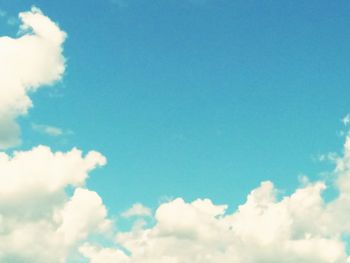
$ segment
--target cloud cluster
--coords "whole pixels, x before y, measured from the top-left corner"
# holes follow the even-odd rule
[[[106,231],[110,225],[110,221],[106,218],[107,211],[97,193],[89,190],[84,187],[89,171],[106,163],[105,157],[95,151],[83,156],[81,151],[74,149],[66,153],[60,152],[53,153],[48,147],[39,146],[29,151],[16,152],[11,156],[4,153],[0,153],[0,261],[5,263],[16,262],[66,262],[67,257],[71,251],[81,240],[85,240],[92,233]],[[67,187],[73,194],[68,194]]]
[[[20,128],[16,122],[16,118],[27,113],[32,104],[29,94],[46,85],[52,84],[61,78],[65,68],[65,60],[62,54],[62,45],[66,37],[66,33],[60,30],[58,26],[47,17],[37,8],[34,7],[28,12],[19,13],[19,17],[21,21],[20,32],[22,36],[18,38],[13,38],[5,36],[0,37],[0,143],[0,150],[20,144]]]
[[[60,263],[67,262],[68,257],[74,255],[79,243],[95,233],[103,233],[111,227],[111,221],[107,219],[107,210],[96,192],[86,189],[85,184],[89,172],[97,167],[105,164],[106,160],[104,156],[97,152],[92,151],[84,156],[80,150],[74,149],[68,152],[52,152],[50,148],[45,146],[38,146],[28,151],[17,151],[11,154],[0,152],[0,262],[8,263],[33,262],[39,263],[44,262]],[[19,17],[22,23],[20,29],[22,36],[18,38],[0,37],[0,148],[5,148],[16,145],[19,141],[19,128],[16,122],[17,117],[25,114],[32,105],[29,95],[44,85],[49,85],[60,79],[65,69],[65,60],[62,54],[62,45],[67,35],[37,8],[33,7],[29,12],[20,13]],[[60,131],[47,126],[39,126],[47,132],[54,133]]]
[[[292,195],[282,196],[272,182],[266,181],[249,193],[245,202],[232,213],[228,213],[228,205],[217,205],[208,199],[198,199],[190,203],[180,198],[161,204],[153,215],[150,209],[138,203],[121,215],[125,219],[135,220],[133,227],[127,232],[115,231],[105,206],[100,196],[85,185],[89,172],[106,163],[106,158],[94,150],[84,155],[78,148],[67,152],[53,152],[49,147],[39,146],[27,151],[16,151],[12,154],[0,153],[0,263],[54,263],[81,262],[82,256],[91,263],[274,263],[345,263],[350,261],[346,248],[346,239],[350,233],[350,136],[347,136],[342,156],[332,156],[336,166],[332,177],[337,194],[331,201],[326,201],[322,194],[328,186],[322,181],[311,182],[305,179]],[[32,105],[28,95],[43,85],[51,84],[61,78],[65,68],[62,47],[66,34],[36,7],[30,11],[20,14],[23,36],[17,39],[0,37],[0,98],[0,147],[5,148],[18,143],[19,128],[15,121],[17,117],[25,114]],[[39,126],[47,132],[59,134],[59,130],[48,130],[49,126]],[[99,243],[101,239],[111,241],[110,248]]]
[[[180,198],[161,204],[154,214],[155,225],[151,226],[144,225],[143,216],[150,216],[150,209],[140,204],[136,204],[122,216],[138,218],[130,231],[115,233],[115,247],[103,247],[89,239],[90,235],[97,234],[108,237],[113,229],[107,215],[107,210],[98,194],[84,187],[89,171],[106,163],[105,157],[93,151],[83,156],[81,151],[74,149],[68,152],[52,152],[48,147],[38,146],[29,151],[19,151],[10,156],[4,153],[0,155],[0,260],[5,263],[16,262],[42,262],[63,263],[77,256],[78,251],[88,259],[90,263],[164,263],[214,263],[218,262],[253,263],[269,262],[340,263],[350,262],[344,239],[350,232],[349,213],[350,207],[350,137],[346,139],[344,155],[336,157],[335,181],[339,194],[331,202],[326,202],[321,194],[327,187],[322,181],[313,182],[303,181],[301,186],[288,196],[279,196],[279,192],[270,181],[264,182],[247,196],[247,200],[232,213],[227,213],[228,205],[215,205],[210,199],[199,199],[189,203]]]
[[[149,228],[137,221],[130,231],[122,233],[117,233],[115,241],[121,249],[104,248],[100,246],[89,243],[84,244],[80,249],[81,253],[90,259],[90,263],[100,263],[108,261],[114,263],[215,263],[219,262],[228,263],[268,263],[278,262],[294,263],[298,262],[309,263],[341,263],[350,262],[350,258],[346,250],[346,241],[350,233],[350,135],[345,142],[343,155],[334,157],[336,167],[333,174],[337,195],[330,201],[326,202],[322,194],[326,189],[326,185],[323,181],[309,182],[306,177],[292,195],[280,196],[278,191],[270,181],[262,182],[260,186],[250,192],[245,203],[241,205],[232,213],[226,213],[228,205],[214,205],[210,199],[199,199],[189,203],[180,198],[170,201],[159,206],[154,215],[155,225]]]

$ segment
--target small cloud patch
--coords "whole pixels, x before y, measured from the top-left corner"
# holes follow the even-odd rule
[[[136,203],[129,209],[122,214],[123,217],[128,218],[136,216],[147,217],[151,216],[152,215],[151,210],[150,208],[146,207],[143,205],[139,203]]]
[[[33,123],[32,125],[32,129],[37,132],[43,134],[53,137],[57,137],[67,135],[74,133],[73,132],[69,130],[64,130],[58,127],[42,124],[37,124]]]

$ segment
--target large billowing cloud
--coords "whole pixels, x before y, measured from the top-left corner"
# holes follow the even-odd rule
[[[107,219],[107,211],[101,199],[97,193],[86,188],[85,183],[90,171],[106,163],[105,157],[99,153],[92,151],[84,156],[80,150],[74,149],[68,152],[52,152],[50,148],[45,146],[38,146],[28,151],[17,151],[11,154],[0,153],[0,262],[9,263],[48,263],[60,263],[67,262],[68,258],[74,256],[77,246],[91,235],[106,232],[111,226],[111,221]],[[20,30],[22,36],[18,38],[0,37],[0,148],[5,148],[19,144],[19,128],[16,122],[17,117],[25,114],[32,105],[29,95],[44,85],[49,85],[60,79],[65,69],[65,60],[62,54],[62,45],[66,37],[64,32],[38,9],[34,7],[28,12],[19,13],[19,17],[22,22]]]
[[[102,200],[98,193],[86,188],[85,184],[90,171],[106,163],[105,156],[93,150],[85,155],[77,148],[67,152],[54,152],[47,146],[38,146],[28,151],[18,151],[11,154],[0,153],[0,263],[60,263],[81,262],[82,255],[91,263],[272,263],[343,263],[350,262],[345,240],[350,233],[350,139],[348,135],[344,148],[344,154],[333,158],[336,166],[333,175],[333,182],[339,194],[330,201],[324,201],[323,192],[327,186],[323,181],[310,182],[306,178],[292,195],[281,196],[271,181],[266,181],[248,194],[247,201],[231,213],[227,213],[228,205],[215,205],[210,199],[200,199],[190,202],[178,198],[160,205],[152,216],[151,210],[138,203],[120,216],[135,221],[133,227],[127,232],[115,231]],[[18,116],[25,114],[32,105],[28,94],[43,86],[59,80],[64,70],[64,60],[61,47],[66,34],[38,9],[34,7],[31,11],[19,14],[22,21],[21,30],[28,33],[17,39],[0,37],[0,147],[5,148],[18,143],[19,128],[15,121]],[[110,248],[99,244],[99,240],[110,241]]]
[[[5,263],[16,262],[41,262],[59,263],[70,262],[78,257],[78,251],[88,259],[90,263],[174,263],[229,263],[294,262],[315,263],[342,263],[349,262],[344,239],[350,232],[350,191],[348,184],[350,177],[350,138],[346,140],[344,155],[336,158],[334,180],[340,194],[330,202],[326,202],[321,194],[327,186],[322,182],[310,182],[303,180],[302,185],[290,196],[279,196],[279,192],[270,181],[264,182],[247,196],[247,201],[232,213],[226,213],[228,205],[215,205],[210,199],[199,199],[189,203],[180,198],[161,204],[157,209],[154,215],[155,224],[149,228],[144,222],[144,215],[149,216],[149,209],[139,204],[131,209],[133,217],[139,217],[130,231],[115,233],[115,247],[103,247],[90,240],[91,235],[97,234],[108,238],[113,230],[104,205],[98,194],[84,187],[89,171],[106,163],[106,159],[101,154],[92,151],[84,156],[81,151],[74,149],[68,152],[52,152],[48,147],[38,146],[29,151],[17,152],[11,155],[1,153],[0,158],[0,261]]]
[[[0,149],[4,149],[16,145],[20,142],[20,130],[16,121],[16,117],[27,114],[28,109],[33,105],[28,95],[44,85],[49,85],[60,79],[65,69],[65,61],[62,52],[62,45],[66,37],[65,32],[61,31],[59,27],[47,17],[37,8],[33,7],[29,12],[20,13],[19,17],[22,23],[20,29],[22,36],[18,38],[11,38],[6,36],[0,37],[0,138]]]
[[[310,182],[304,179],[300,187],[292,194],[288,196],[279,196],[279,192],[274,186],[272,182],[266,181],[248,195],[246,202],[232,213],[226,213],[228,206],[224,205],[214,205],[210,199],[199,199],[189,203],[179,198],[163,204],[157,209],[154,218],[156,222],[153,227],[145,227],[141,222],[136,222],[134,227],[130,231],[116,234],[116,241],[123,249],[104,248],[95,244],[87,243],[80,248],[81,253],[90,259],[90,263],[102,263],[107,261],[114,263],[159,263],[163,262],[172,263],[248,263],[279,262],[294,263],[298,262],[309,263],[341,263],[350,262],[346,249],[345,238],[350,234],[350,183],[350,137],[346,139],[344,155],[335,158],[336,166],[333,176],[339,193],[332,201],[326,202],[322,195],[327,186],[322,181]]]
[[[15,152],[12,157],[4,153],[0,154],[0,262],[8,263],[19,262],[34,262],[38,263],[45,262],[65,262],[69,254],[74,252],[74,248],[80,241],[84,240],[91,234],[106,231],[110,226],[110,221],[106,218],[107,212],[98,194],[83,187],[89,173],[88,172],[100,165],[104,165],[106,161],[102,155],[96,152],[90,152],[84,157],[80,151],[74,149],[67,153],[59,152],[53,153],[48,147],[40,146],[29,151],[21,152]],[[68,194],[67,187],[71,188],[72,194]]]

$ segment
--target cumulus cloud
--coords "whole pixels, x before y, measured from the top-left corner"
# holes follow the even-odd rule
[[[62,45],[66,37],[66,33],[60,30],[58,26],[47,17],[37,8],[33,7],[30,12],[24,12],[19,14],[19,18],[21,22],[20,29],[21,37],[17,38],[13,38],[5,36],[0,37],[0,143],[0,149],[4,149],[16,145],[20,143],[20,129],[16,121],[17,117],[27,114],[28,109],[32,107],[32,102],[29,95],[44,85],[51,85],[60,79],[65,69],[65,60],[62,54]]]
[[[110,226],[110,221],[106,218],[107,211],[97,193],[84,188],[89,171],[106,163],[105,157],[96,152],[90,152],[83,156],[80,150],[74,149],[66,153],[60,152],[53,152],[47,147],[39,146],[29,151],[16,152],[11,156],[4,153],[0,153],[0,261],[5,263],[16,262],[65,262],[72,249],[80,242],[85,240],[92,233],[106,231]],[[67,186],[74,190],[72,195],[68,194]]]
[[[53,152],[48,146],[37,146],[30,150],[24,151],[16,151],[10,154],[0,151],[0,262],[9,263],[17,262],[56,263],[63,263],[76,254],[77,247],[85,242],[89,236],[104,233],[111,229],[111,222],[107,217],[107,210],[98,194],[86,188],[85,184],[90,171],[106,163],[106,158],[98,152],[90,151],[85,155],[79,150],[75,148],[67,152]],[[60,79],[65,69],[65,60],[62,54],[62,45],[66,37],[64,32],[38,9],[34,7],[28,12],[19,13],[19,17],[21,21],[20,32],[22,36],[18,38],[0,37],[0,148],[5,148],[13,146],[19,143],[20,128],[16,122],[16,118],[27,113],[32,104],[29,95],[44,85],[49,85]],[[60,135],[63,131],[58,128],[45,125],[38,125],[34,127],[50,135]]]
[[[51,195],[61,191],[68,185],[76,187],[84,185],[88,172],[99,165],[104,165],[106,161],[105,157],[96,152],[89,152],[84,158],[80,150],[74,149],[67,153],[59,152],[53,153],[48,147],[42,146],[38,146],[29,151],[17,151],[11,156],[4,153],[0,153],[0,200],[9,200],[20,195],[26,195],[31,196],[39,192],[43,194]]]
[[[83,245],[79,250],[93,263],[102,263],[108,257],[108,262],[117,263],[159,263],[163,262],[176,263],[215,263],[219,262],[228,263],[259,263],[266,262],[341,263],[350,262],[346,249],[346,238],[350,233],[349,213],[350,209],[350,139],[348,135],[344,147],[344,154],[334,158],[336,167],[333,174],[339,195],[329,202],[324,201],[323,194],[327,187],[323,181],[310,182],[304,179],[301,185],[291,195],[281,196],[271,181],[262,182],[260,186],[250,192],[245,203],[241,205],[232,213],[227,213],[228,205],[216,205],[209,199],[199,199],[189,203],[180,198],[170,201],[159,206],[154,216],[156,224],[151,227],[134,227],[129,231],[116,234],[116,243],[124,249],[106,248],[89,243]]]

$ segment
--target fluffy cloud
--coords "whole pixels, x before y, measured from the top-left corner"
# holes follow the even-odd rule
[[[270,181],[263,182],[260,186],[250,192],[245,203],[241,205],[232,213],[226,213],[227,205],[215,205],[208,199],[199,199],[189,203],[180,198],[163,204],[157,209],[154,216],[155,226],[147,227],[138,224],[129,231],[116,234],[116,243],[123,248],[105,248],[90,244],[84,244],[80,250],[92,263],[102,263],[108,257],[108,262],[119,263],[156,263],[160,262],[175,263],[215,263],[219,262],[252,263],[272,262],[335,263],[341,263],[350,262],[350,258],[347,254],[345,238],[350,234],[349,212],[350,208],[350,137],[347,137],[344,149],[344,154],[335,158],[336,168],[333,175],[339,195],[329,202],[325,201],[322,195],[326,187],[325,183],[320,181],[314,182],[303,181],[301,186],[288,196],[279,196],[279,192]]]
[[[312,221],[314,211],[308,211],[306,207],[298,208],[299,200],[304,191],[309,192],[314,192],[317,198],[317,185],[307,186],[293,196],[280,201],[271,200],[266,202],[257,198],[270,198],[274,188],[270,182],[266,182],[249,194],[247,202],[234,213],[229,215],[222,215],[222,206],[216,206],[205,200],[197,200],[191,203],[186,203],[181,199],[177,199],[158,208],[156,215],[157,224],[153,228],[139,229],[134,229],[130,232],[117,234],[117,242],[132,254],[129,256],[121,250],[114,250],[85,245],[81,248],[81,252],[91,259],[91,263],[102,263],[107,254],[110,262],[142,263],[159,262],[189,263],[194,262],[210,263],[221,262],[253,263],[268,262],[308,262],[312,263],[321,262],[348,262],[344,244],[340,237],[340,233],[324,234],[313,229],[317,221]],[[310,199],[315,199],[314,195],[309,195],[305,201],[311,205]],[[308,220],[308,213],[312,214]]]
[[[0,262],[8,263],[31,262],[39,263],[43,262],[60,263],[67,262],[68,257],[74,257],[78,246],[84,242],[90,235],[103,233],[110,229],[111,221],[107,219],[107,210],[98,194],[85,188],[85,183],[90,171],[106,163],[106,158],[98,152],[92,151],[84,155],[79,149],[73,149],[68,152],[54,152],[47,146],[38,146],[28,151],[16,151],[11,154],[0,152]],[[17,117],[25,114],[32,105],[29,95],[44,85],[49,85],[60,79],[65,69],[65,60],[62,54],[62,45],[66,37],[64,32],[38,9],[34,7],[28,12],[20,13],[19,17],[21,21],[20,32],[22,36],[18,38],[0,37],[0,148],[6,148],[18,144],[20,129],[16,122]],[[56,134],[61,131],[48,126],[39,126],[47,132]]]
[[[59,152],[53,153],[48,147],[42,146],[38,146],[29,151],[17,151],[11,156],[4,153],[0,153],[0,205],[4,199],[8,203],[13,200],[14,202],[20,197],[27,201],[38,194],[40,198],[57,195],[63,191],[65,187],[69,185],[75,187],[82,186],[86,180],[88,172],[99,165],[104,165],[106,161],[105,157],[96,152],[89,152],[84,158],[80,150],[74,149],[67,153]]]
[[[109,229],[111,222],[106,218],[107,211],[97,193],[83,188],[89,171],[106,163],[105,157],[95,151],[83,156],[80,150],[74,149],[66,153],[60,152],[53,153],[48,147],[40,146],[29,151],[15,152],[12,157],[4,153],[0,154],[0,261],[5,263],[16,262],[65,262],[68,256],[80,242],[85,240],[90,234],[103,232]],[[67,186],[74,190],[72,195],[68,194]]]
[[[62,45],[66,37],[65,32],[61,31],[59,27],[47,17],[37,8],[33,7],[30,12],[25,12],[18,14],[21,21],[20,31],[23,35],[18,38],[11,38],[6,36],[0,37],[0,143],[0,149],[6,148],[17,145],[20,141],[20,130],[16,120],[17,116],[25,115],[32,104],[28,95],[44,85],[50,85],[60,79],[65,69],[65,60],[62,54]]]

